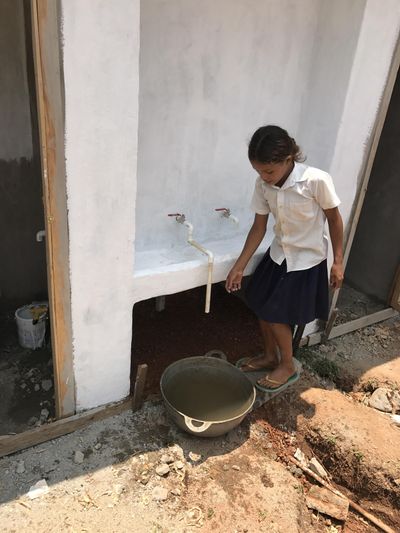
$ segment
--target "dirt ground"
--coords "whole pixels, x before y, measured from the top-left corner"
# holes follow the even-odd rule
[[[218,286],[214,289],[212,315],[203,315],[203,289],[169,297],[165,311],[156,313],[153,300],[135,305],[133,350],[136,364],[145,361],[150,365],[146,402],[140,411],[124,413],[96,423],[85,429],[13,455],[0,459],[0,514],[2,529],[7,532],[37,531],[175,533],[195,531],[240,533],[281,532],[369,533],[379,530],[351,510],[344,523],[307,508],[306,496],[315,482],[291,463],[290,459],[299,447],[309,460],[314,456],[326,468],[334,485],[395,530],[400,532],[400,428],[392,422],[392,413],[380,411],[368,405],[374,392],[383,386],[394,395],[400,386],[400,320],[396,318],[333,340],[324,345],[301,349],[298,355],[305,369],[298,383],[248,416],[239,428],[220,438],[204,439],[193,437],[179,430],[168,418],[158,392],[159,376],[169,363],[183,357],[202,354],[212,349],[221,349],[232,362],[244,355],[257,354],[261,349],[256,320],[239,299],[229,296]],[[30,488],[41,479],[47,482],[48,492],[31,501],[28,495]]]
[[[44,347],[34,351],[20,347],[18,343],[17,330],[14,314],[21,302],[7,302],[0,305],[0,435],[21,432],[51,420],[54,416],[54,398],[52,354],[48,338]]]

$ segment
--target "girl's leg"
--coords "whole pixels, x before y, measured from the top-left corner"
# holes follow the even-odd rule
[[[263,320],[259,319],[259,321],[264,347],[264,352],[262,355],[255,357],[249,359],[250,366],[245,363],[241,368],[243,371],[253,371],[258,368],[262,369],[267,366],[273,368],[279,365],[278,346],[271,327],[271,324]]]
[[[280,383],[285,383],[296,371],[293,360],[292,339],[292,332],[291,327],[287,324],[271,323],[270,326],[272,332],[275,340],[279,348],[281,358],[278,366],[273,371],[268,374],[269,378]],[[265,378],[259,381],[261,385],[273,388],[278,385],[270,382]]]

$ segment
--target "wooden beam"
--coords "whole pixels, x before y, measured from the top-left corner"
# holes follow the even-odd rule
[[[72,356],[72,340],[68,226],[64,142],[64,115],[61,49],[59,1],[51,0],[31,0],[32,31],[40,141],[42,170],[43,197],[45,214],[47,270],[54,374],[56,414],[58,419],[75,413],[75,386]]]
[[[388,308],[337,326],[333,327],[329,336],[328,340],[350,333],[354,331],[377,323],[399,315],[398,311],[392,308]],[[318,332],[308,336],[308,341],[307,346],[312,346],[322,342],[323,336],[323,332]]]
[[[147,375],[148,365],[146,364],[141,364],[138,366],[137,373],[134,388],[132,403],[132,408],[134,412],[141,406],[143,399],[144,388]]]
[[[121,413],[131,408],[131,399],[129,398],[121,402],[100,407],[46,424],[37,428],[32,429],[16,435],[12,435],[0,436],[0,457],[2,457],[62,436],[66,435],[75,431],[89,426],[92,422],[104,419]]]

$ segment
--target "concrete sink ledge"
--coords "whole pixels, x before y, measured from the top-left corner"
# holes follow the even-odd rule
[[[135,302],[158,296],[171,294],[206,284],[208,262],[207,257],[186,243],[183,243],[182,248],[162,249],[136,252],[135,257],[134,288],[134,298]],[[227,274],[242,250],[246,235],[241,235],[231,239],[201,241],[201,245],[213,252],[214,258],[213,283],[225,280]],[[245,274],[247,275],[251,273],[267,249],[268,245],[264,240],[246,268]]]

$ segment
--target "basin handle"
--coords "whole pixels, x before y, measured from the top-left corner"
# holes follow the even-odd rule
[[[205,357],[212,358],[210,357],[217,358],[227,361],[227,357],[226,355],[223,351],[214,349],[207,352],[204,356]]]
[[[212,422],[208,422],[204,421],[201,425],[202,426],[194,426],[192,422],[193,422],[193,420],[185,415],[184,418],[186,426],[192,431],[197,433],[201,433],[207,430],[212,424]]]

